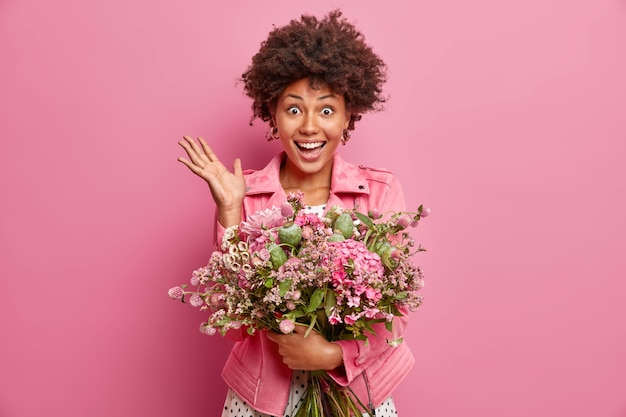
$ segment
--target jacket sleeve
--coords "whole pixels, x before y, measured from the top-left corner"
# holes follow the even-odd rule
[[[408,320],[409,311],[405,309],[399,309],[403,316],[398,316],[393,319],[392,333],[386,330],[385,323],[377,323],[373,327],[377,336],[369,335],[367,342],[355,340],[343,340],[334,342],[341,346],[343,353],[343,366],[329,372],[330,376],[343,387],[348,385],[374,362],[379,358],[382,353],[389,349],[395,349],[388,342],[400,339],[404,333]],[[377,209],[383,214],[387,216],[394,212],[405,211],[404,195],[399,181],[388,171],[368,171],[368,181],[370,189],[370,193],[363,205],[366,210]]]

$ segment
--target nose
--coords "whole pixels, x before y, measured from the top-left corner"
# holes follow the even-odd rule
[[[317,133],[319,129],[315,113],[305,113],[302,119],[302,123],[299,129],[302,134],[311,135]]]

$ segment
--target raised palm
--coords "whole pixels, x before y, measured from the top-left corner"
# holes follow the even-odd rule
[[[185,165],[194,173],[206,181],[210,189],[213,198],[221,215],[225,215],[232,211],[239,212],[245,195],[245,183],[240,160],[236,159],[233,164],[233,172],[229,171],[221,162],[203,138],[199,137],[198,142],[186,135],[179,143],[185,150],[189,158],[187,159],[179,156],[178,160]]]

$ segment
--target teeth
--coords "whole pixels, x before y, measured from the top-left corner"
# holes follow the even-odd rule
[[[319,142],[315,143],[298,143],[298,146],[309,150],[317,148],[323,146],[324,143],[322,142]]]

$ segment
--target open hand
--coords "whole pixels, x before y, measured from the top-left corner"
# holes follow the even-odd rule
[[[182,140],[178,142],[185,150],[189,158],[178,157],[178,161],[184,164],[194,173],[206,181],[210,188],[213,199],[217,206],[221,218],[230,214],[234,214],[239,213],[239,218],[235,215],[231,221],[219,222],[226,227],[236,224],[240,221],[241,213],[241,207],[245,194],[245,182],[240,159],[236,159],[233,164],[233,172],[230,172],[221,162],[216,155],[203,138],[198,138],[198,142],[188,136],[184,136]]]

